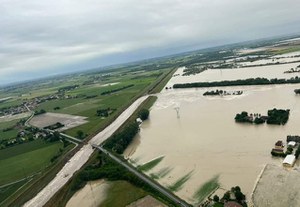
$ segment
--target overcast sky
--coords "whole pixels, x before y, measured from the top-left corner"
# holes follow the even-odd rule
[[[0,84],[18,81],[47,75],[93,68],[100,66],[176,53],[188,50],[260,38],[300,32],[300,0],[294,0],[157,0],[153,1],[147,0],[57,0],[0,0]]]

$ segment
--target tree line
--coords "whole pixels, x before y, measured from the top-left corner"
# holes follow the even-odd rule
[[[230,80],[221,81],[205,82],[187,83],[179,84],[175,84],[174,83],[173,88],[183,88],[202,87],[206,87],[225,86],[232,86],[251,85],[261,85],[280,84],[285,84],[292,83],[290,84],[300,83],[300,79],[298,76],[287,79],[281,79],[273,78],[275,79],[259,78],[250,78],[246,79]]]
[[[102,95],[106,95],[120,91],[134,86],[134,84],[129,84],[131,85],[128,85],[118,88],[110,90],[105,91],[100,94]]]

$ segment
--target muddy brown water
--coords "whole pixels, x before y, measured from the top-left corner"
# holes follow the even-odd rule
[[[270,152],[276,141],[280,139],[285,141],[287,135],[300,135],[300,96],[294,95],[293,89],[300,88],[300,84],[291,85],[260,86],[228,87],[217,87],[221,89],[230,91],[237,90],[243,90],[244,94],[240,96],[212,97],[203,97],[203,93],[214,88],[164,90],[158,97],[157,101],[151,109],[150,119],[141,125],[141,130],[139,134],[124,153],[138,165],[142,164],[154,158],[164,155],[165,157],[157,166],[150,170],[147,174],[155,173],[166,167],[174,168],[168,175],[158,180],[162,185],[167,186],[173,183],[186,174],[192,171],[192,176],[176,194],[189,202],[196,202],[193,195],[201,185],[216,175],[220,175],[219,180],[222,187],[228,189],[238,184],[246,194],[250,195],[257,177],[265,164],[270,163],[281,166],[282,158],[272,158]],[[253,113],[267,114],[267,110],[274,108],[290,109],[290,117],[288,122],[285,126],[243,124],[235,123],[234,118],[236,114],[245,111]],[[180,119],[178,117],[175,108],[179,108]],[[175,82],[171,79],[169,84]],[[297,162],[296,167],[300,166]]]

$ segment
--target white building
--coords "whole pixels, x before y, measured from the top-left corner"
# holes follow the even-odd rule
[[[294,155],[287,155],[283,161],[283,166],[288,167],[293,167],[294,163],[295,163],[296,159]]]
[[[288,146],[290,147],[294,147],[293,148],[296,146],[296,142],[294,141],[290,141],[289,143],[288,141]]]

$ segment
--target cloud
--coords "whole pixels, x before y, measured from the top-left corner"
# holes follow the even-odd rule
[[[88,0],[84,1],[76,0],[45,1],[37,0],[0,0],[0,13],[1,17],[0,26],[0,83],[10,82],[21,78],[27,78],[65,71],[80,69],[75,65],[85,68],[94,67],[105,64],[118,62],[120,60],[112,58],[122,54],[135,54],[135,58],[139,58],[139,51],[143,51],[143,58],[147,57],[147,50],[160,54],[166,51],[173,53],[186,49],[227,43],[275,35],[287,34],[300,31],[299,24],[300,15],[296,1],[292,0],[199,0],[182,1],[178,0],[156,0],[150,1],[128,0]]]

